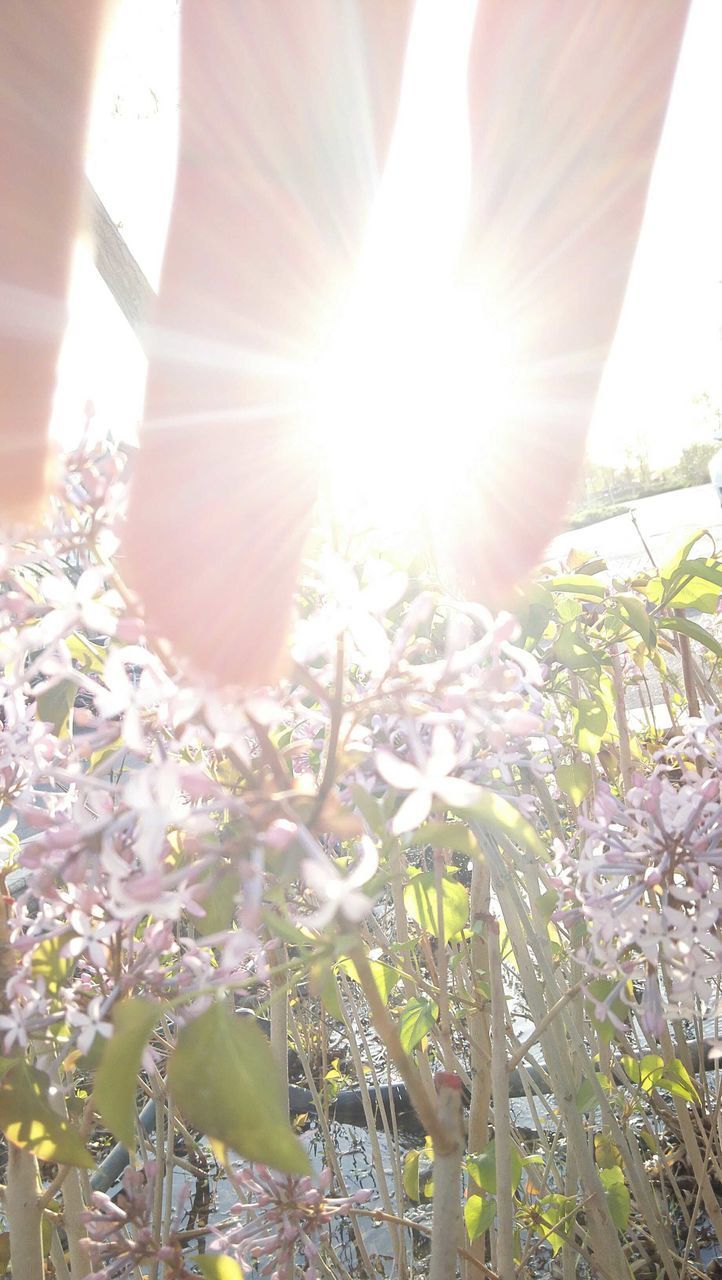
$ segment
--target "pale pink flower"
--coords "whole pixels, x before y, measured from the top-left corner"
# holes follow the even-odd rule
[[[453,734],[445,725],[435,727],[432,737],[430,754],[426,755],[420,746],[416,748],[419,765],[403,760],[386,748],[379,748],[375,754],[376,766],[383,779],[398,790],[410,792],[397,811],[391,823],[392,834],[399,835],[418,828],[431,813],[435,800],[440,800],[445,807],[465,809],[472,808],[482,792],[479,787],[461,778],[449,776],[460,763],[459,754]]]
[[[347,923],[357,923],[372,911],[373,901],[360,890],[374,875],[378,867],[379,858],[377,848],[367,836],[361,838],[361,856],[351,870],[343,876],[329,860],[313,859],[304,859],[301,870],[305,883],[322,905],[310,916],[303,918],[302,923],[312,929],[322,929],[339,913]]]

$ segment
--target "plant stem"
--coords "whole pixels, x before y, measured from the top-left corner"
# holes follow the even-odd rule
[[[456,1260],[461,1238],[461,1167],[464,1151],[464,1138],[462,1112],[461,1081],[443,1072],[438,1087],[438,1119],[446,1135],[445,1151],[438,1152],[434,1146],[434,1184],[431,1255],[428,1280],[453,1280],[457,1273]]]
[[[508,1074],[506,1055],[506,1004],[504,992],[499,939],[499,927],[496,919],[488,922],[488,939],[492,1016],[492,1063],[491,1067],[495,1146],[497,1198],[497,1268],[500,1280],[515,1280],[514,1262],[513,1231],[514,1224],[511,1157],[511,1121],[509,1109]]]
[[[12,1273],[13,1280],[44,1280],[44,1261],[41,1230],[42,1214],[39,1203],[39,1183],[37,1161],[31,1152],[8,1143],[7,1172],[7,1186],[5,1194],[5,1212],[8,1224]]]

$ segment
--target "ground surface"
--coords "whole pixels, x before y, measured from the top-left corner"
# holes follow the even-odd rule
[[[703,528],[712,532],[718,545],[722,545],[722,506],[713,485],[708,484],[657,495],[629,503],[642,535],[659,566],[696,530]],[[611,572],[624,576],[649,571],[651,567],[647,553],[630,514],[625,513],[611,519],[560,535],[550,545],[550,558],[564,558],[572,548],[600,554],[607,559]]]

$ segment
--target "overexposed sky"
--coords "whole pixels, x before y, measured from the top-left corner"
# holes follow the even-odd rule
[[[647,449],[654,466],[673,460],[689,439],[709,438],[711,431],[694,399],[705,394],[722,406],[722,167],[719,163],[722,126],[722,76],[718,73],[722,42],[722,0],[694,0],[624,309],[601,391],[590,439],[591,456],[612,463],[623,461],[625,450]],[[113,28],[109,33],[98,83],[88,154],[87,172],[151,282],[156,284],[171,199],[177,115],[177,0],[121,0]],[[54,433],[69,438],[81,427],[83,403],[90,397],[98,408],[98,425],[132,437],[141,408],[143,361],[136,342],[93,269],[87,248],[78,253],[70,328],[63,355]],[[456,23],[468,24],[468,3],[452,5],[446,0],[421,0],[418,35],[416,56],[433,68],[442,40],[460,41]],[[409,80],[418,85],[422,72]]]

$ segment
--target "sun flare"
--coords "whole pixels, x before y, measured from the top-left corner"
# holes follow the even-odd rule
[[[465,235],[470,185],[470,154],[466,69],[475,5],[474,0],[463,0],[450,21],[450,13],[428,3],[419,6],[410,40],[397,124],[387,164],[352,288],[337,314],[315,371],[313,411],[334,505],[343,521],[359,518],[382,528],[402,526],[423,516],[437,500],[453,496],[455,479],[471,451],[477,459],[486,437],[501,431],[510,384],[513,346],[483,288],[459,280],[459,259]]]

